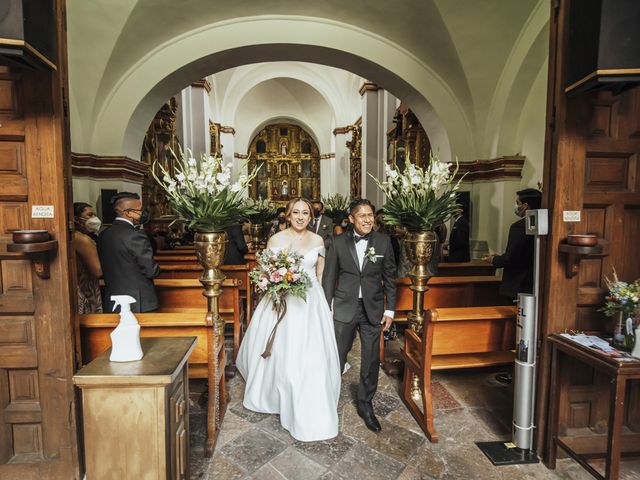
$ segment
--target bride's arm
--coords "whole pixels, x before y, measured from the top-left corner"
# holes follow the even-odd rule
[[[318,281],[318,282],[322,283],[322,277],[324,269],[325,262],[325,258],[324,257],[319,255],[317,260],[316,269],[316,274]]]

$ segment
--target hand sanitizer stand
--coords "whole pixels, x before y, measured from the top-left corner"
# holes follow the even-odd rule
[[[534,427],[536,364],[537,352],[538,310],[540,259],[540,236],[548,235],[548,211],[544,209],[526,211],[526,233],[535,237],[534,275],[533,294],[519,293],[518,298],[518,309],[516,333],[516,356],[514,368],[514,404],[512,442],[475,442],[478,446],[494,465],[506,465],[538,463],[539,459],[532,449]]]
[[[187,359],[195,347],[197,337],[148,338],[141,338],[144,356],[141,360],[128,362],[110,362],[110,349],[79,370],[73,378],[74,384],[82,391],[82,417],[84,454],[87,479],[115,478],[120,479],[185,479],[189,478],[189,420],[188,416],[189,390]]]

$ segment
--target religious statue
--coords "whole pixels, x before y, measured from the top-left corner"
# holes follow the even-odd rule
[[[286,141],[283,140],[280,145],[280,152],[282,156],[286,156],[287,154],[287,145]]]
[[[289,175],[288,163],[282,163],[280,166],[280,174],[283,175]]]
[[[281,191],[281,195],[284,197],[288,196],[288,183],[285,179],[282,183]]]

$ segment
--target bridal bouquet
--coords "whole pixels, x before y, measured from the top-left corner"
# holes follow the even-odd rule
[[[250,273],[251,280],[260,292],[267,295],[271,299],[273,307],[277,315],[277,321],[269,337],[265,350],[262,355],[263,359],[270,356],[272,346],[278,326],[286,313],[287,307],[285,297],[290,294],[306,301],[306,293],[311,284],[311,279],[301,266],[302,256],[294,252],[283,249],[278,252],[266,248],[256,256],[257,265]]]

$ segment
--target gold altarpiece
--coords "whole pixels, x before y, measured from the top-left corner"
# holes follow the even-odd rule
[[[362,147],[361,143],[362,133],[362,127],[360,122],[355,122],[357,123],[348,127],[352,135],[350,140],[346,142],[346,145],[349,150],[350,164],[350,194],[351,198],[361,198],[362,194],[362,178],[361,174],[362,162]]]
[[[263,198],[272,200],[280,204],[284,204],[293,197],[300,196],[310,199],[320,199],[320,159],[319,150],[313,138],[303,129],[297,125],[281,123],[269,125],[263,128],[253,140],[249,148],[250,157],[249,164],[249,171],[256,166],[261,166],[257,176],[250,187],[249,194],[252,199]]]
[[[173,96],[157,113],[152,122],[144,139],[141,155],[141,159],[147,166],[150,173],[153,163],[157,160],[172,176],[174,173],[174,158],[171,152],[179,153],[179,141],[176,134],[177,101]],[[174,215],[161,188],[155,181],[152,175],[146,174],[142,189],[142,195],[143,203],[149,210],[152,219],[156,220],[162,217],[169,217]]]
[[[428,167],[429,157],[429,153],[431,149],[429,138],[423,128],[416,116],[403,102],[398,108],[395,113],[393,121],[395,126],[387,132],[387,139],[388,151],[387,160],[389,164],[394,165],[403,170],[407,160],[423,168]]]

